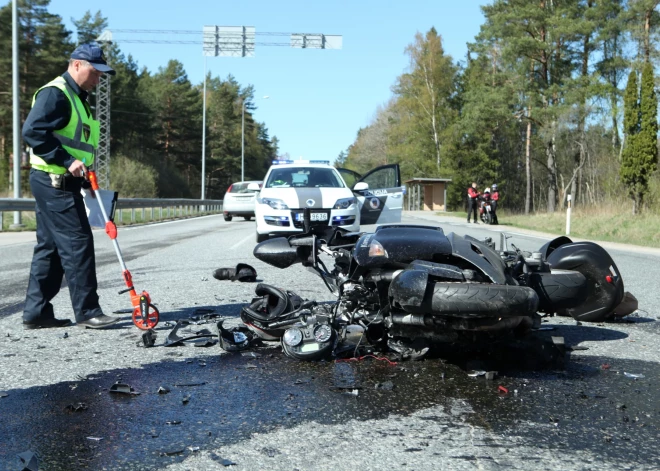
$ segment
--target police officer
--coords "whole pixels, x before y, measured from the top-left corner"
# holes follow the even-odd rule
[[[473,214],[474,223],[478,223],[477,219],[477,215],[478,199],[480,195],[477,189],[477,183],[473,182],[471,186],[467,188],[468,205],[467,222],[470,223],[470,214]]]
[[[34,251],[23,316],[24,328],[29,329],[67,326],[71,324],[71,320],[55,318],[51,301],[59,292],[63,276],[66,276],[75,318],[78,325],[91,328],[102,328],[115,323],[120,319],[104,315],[99,304],[93,238],[81,193],[87,168],[93,164],[99,136],[99,122],[93,119],[90,107],[87,101],[88,93],[96,87],[104,72],[115,76],[115,71],[108,66],[101,47],[91,44],[82,44],[71,54],[67,72],[38,89],[32,100],[32,108],[24,124],[22,132],[24,140],[30,147],[30,186],[36,202],[37,244]]]
[[[492,186],[491,197],[492,223],[494,224],[498,224],[497,213],[497,207],[499,199],[499,193],[497,184],[493,184]]]

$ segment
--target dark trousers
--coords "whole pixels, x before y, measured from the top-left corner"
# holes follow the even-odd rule
[[[36,202],[37,243],[34,250],[23,317],[25,322],[36,322],[52,319],[54,315],[53,307],[50,301],[59,293],[64,275],[67,281],[76,322],[102,315],[98,297],[93,235],[87,217],[81,191],[82,178],[68,178],[64,189],[53,188],[49,173],[33,169],[30,172],[30,186]]]
[[[497,211],[497,201],[493,201],[495,200],[491,201],[491,209],[492,223],[494,224],[498,224],[496,209]]]
[[[470,222],[470,216],[472,212],[474,219],[475,223],[477,221],[477,217],[478,199],[468,198],[468,206],[467,221]]]

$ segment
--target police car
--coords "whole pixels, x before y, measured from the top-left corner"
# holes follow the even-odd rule
[[[272,236],[281,236],[295,234],[303,231],[304,210],[309,207],[311,226],[336,226],[352,231],[358,231],[361,224],[376,224],[400,222],[403,203],[403,188],[401,184],[399,165],[395,164],[379,167],[371,171],[364,176],[347,169],[338,169],[330,165],[329,161],[301,160],[275,160],[266,175],[261,190],[257,196],[255,208],[256,232],[256,241],[260,242]],[[253,184],[250,188],[255,190],[259,189]]]

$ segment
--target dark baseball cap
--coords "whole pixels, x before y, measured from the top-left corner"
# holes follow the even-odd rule
[[[108,66],[102,49],[98,45],[86,43],[79,46],[75,49],[71,55],[71,59],[84,60],[90,63],[96,70],[112,75],[116,74],[115,70]]]

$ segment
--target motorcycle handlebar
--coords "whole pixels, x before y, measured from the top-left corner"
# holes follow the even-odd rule
[[[306,237],[291,239],[290,238],[289,243],[292,247],[299,246],[313,246],[314,244],[315,236],[308,236],[310,237]]]

